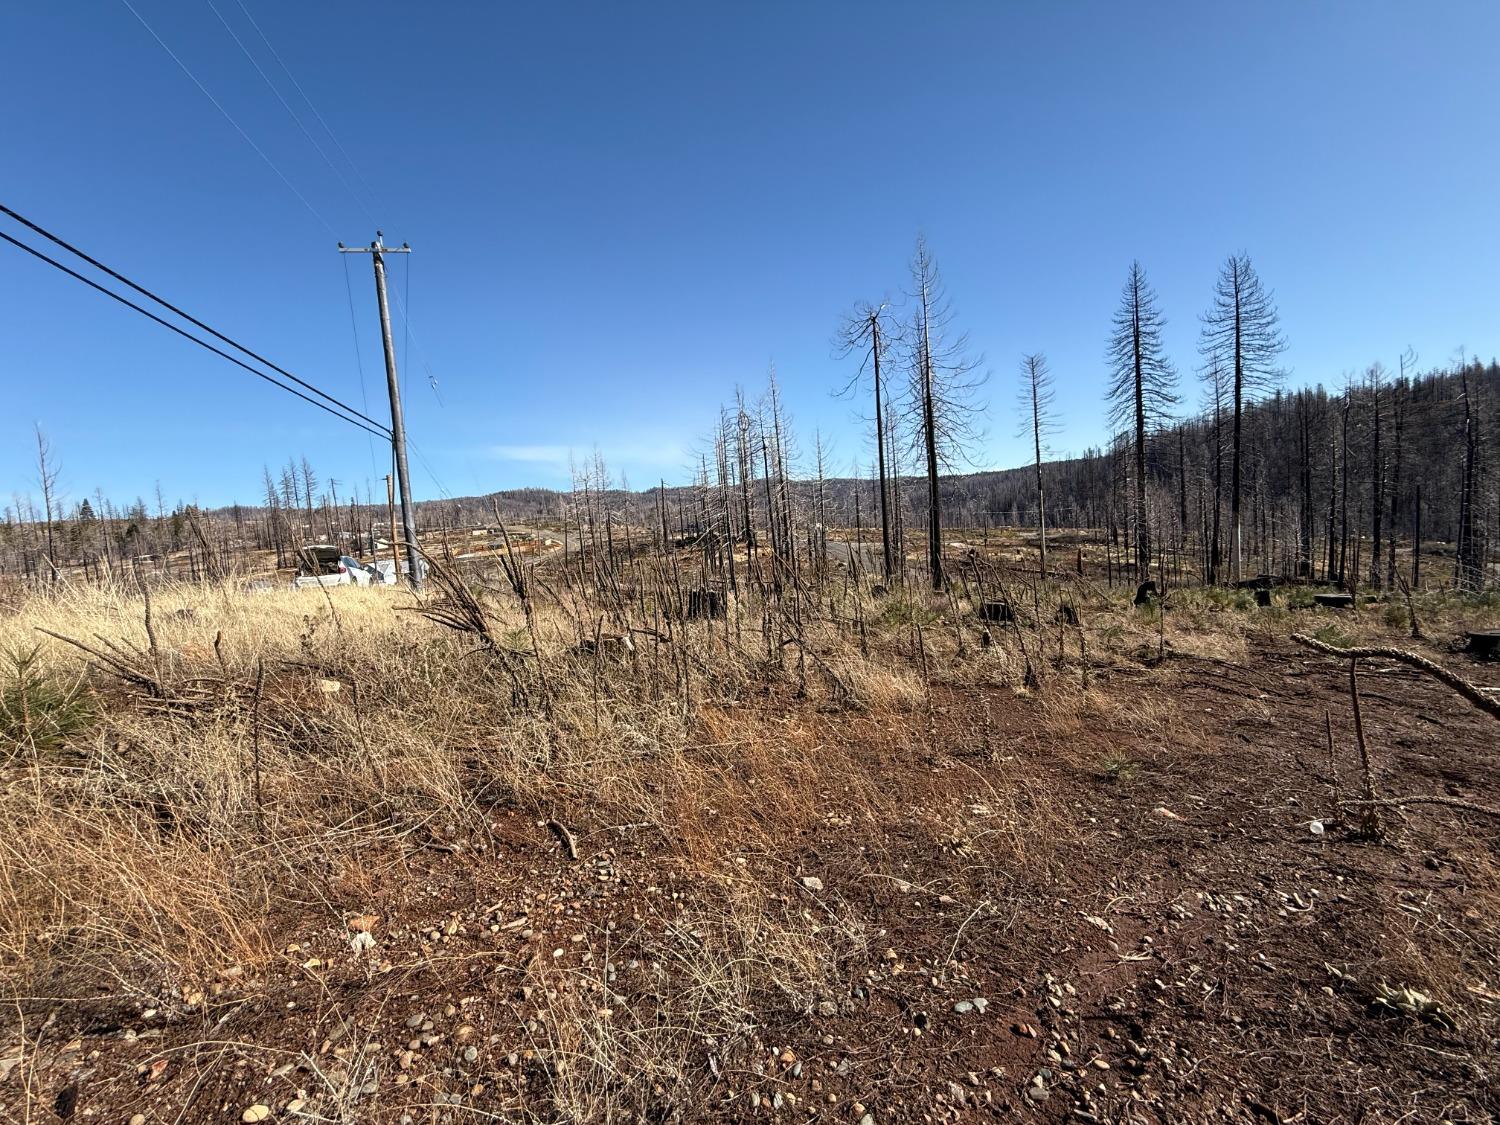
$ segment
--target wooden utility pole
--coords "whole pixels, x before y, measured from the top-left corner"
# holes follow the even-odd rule
[[[382,232],[377,231],[376,239],[366,248],[351,248],[339,243],[340,253],[370,253],[372,258],[391,411],[391,428],[403,529],[405,534],[409,581],[414,589],[420,590],[422,585],[422,571],[411,496],[404,425],[387,299],[384,255],[388,253],[410,253],[409,245],[404,244],[399,248],[386,247],[382,241]]]
[[[390,543],[395,571],[395,577],[399,582],[400,564],[394,501],[393,480],[391,474],[386,474],[384,478],[387,488],[387,500],[390,531]]]

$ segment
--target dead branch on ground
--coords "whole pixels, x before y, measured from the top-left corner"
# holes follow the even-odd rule
[[[1500,700],[1489,694],[1482,688],[1418,654],[1404,650],[1380,647],[1355,647],[1341,648],[1302,634],[1292,634],[1292,640],[1317,652],[1344,659],[1358,659],[1369,658],[1394,660],[1406,664],[1430,675],[1447,685],[1477,708],[1495,718],[1500,719]]]

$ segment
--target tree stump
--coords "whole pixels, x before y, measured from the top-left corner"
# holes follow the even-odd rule
[[[1268,608],[1272,606],[1271,589],[1264,587],[1258,587],[1254,589],[1255,602],[1257,607]]]
[[[1011,622],[1015,619],[1013,610],[1007,602],[999,600],[987,600],[982,602],[978,608],[978,615],[980,619],[987,622],[1002,623]]]
[[[1487,660],[1500,659],[1500,631],[1471,631],[1466,634],[1467,640],[1466,650],[1476,658]]]
[[[1067,603],[1059,604],[1054,616],[1055,623],[1077,626],[1079,622],[1077,612],[1074,606]]]
[[[1335,609],[1348,609],[1353,607],[1354,601],[1353,596],[1347,593],[1320,593],[1314,595],[1314,603],[1321,607]]]
[[[1134,606],[1150,606],[1159,595],[1155,581],[1148,579],[1139,585],[1134,598]]]

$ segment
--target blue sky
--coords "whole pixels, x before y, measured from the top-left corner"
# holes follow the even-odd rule
[[[870,456],[854,407],[829,395],[852,373],[830,344],[841,314],[857,301],[899,296],[915,237],[923,231],[944,272],[959,321],[992,373],[983,466],[1021,463],[1012,390],[1021,353],[1045,350],[1058,380],[1062,452],[1104,440],[1104,341],[1129,263],[1138,256],[1161,295],[1173,359],[1189,375],[1217,266],[1230,251],[1247,250],[1280,302],[1294,382],[1332,381],[1412,345],[1429,365],[1463,347],[1489,357],[1500,294],[1494,185],[1500,177],[1500,99],[1487,58],[1500,38],[1500,4],[1454,3],[981,3],[401,4],[379,0],[129,0],[279,169],[273,172],[119,0],[5,5],[0,199],[330,392],[380,411],[384,391],[368,258],[348,261],[364,370],[362,389],[339,241],[367,243],[376,225],[416,251],[390,268],[412,320],[395,308],[419,498],[566,482],[567,450],[599,450],[635,486],[685,477],[687,462],[737,383],[757,391],[773,361],[800,431],[823,430],[839,467]],[[261,467],[304,454],[346,490],[379,478],[389,459],[362,434],[270,388],[13,250],[0,245],[0,501],[35,488],[33,423],[49,434],[72,500],[95,491],[212,503],[256,499]],[[343,160],[246,17],[247,9],[358,167]],[[326,163],[225,28],[221,15],[324,147]]]

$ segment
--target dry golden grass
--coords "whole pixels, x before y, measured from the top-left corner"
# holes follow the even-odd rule
[[[1091,769],[1099,760],[1098,729],[1125,729],[1171,752],[1194,749],[1198,734],[1165,692],[1117,693],[1088,680],[1106,670],[1168,684],[1174,654],[1242,664],[1258,633],[1307,628],[1302,615],[1245,611],[1233,596],[1181,590],[1164,617],[1129,607],[1128,591],[1014,584],[1021,620],[981,630],[967,601],[916,595],[875,600],[854,586],[824,592],[832,608],[779,641],[761,612],[732,602],[728,619],[677,625],[669,641],[638,617],[632,643],[589,648],[610,611],[570,589],[537,601],[532,623],[510,594],[479,593],[495,648],[423,618],[410,594],[390,589],[244,591],[234,586],[166,586],[152,590],[150,636],[139,592],[72,586],[29,598],[0,619],[0,652],[36,653],[34,673],[51,686],[50,707],[82,682],[87,702],[61,739],[7,717],[1,726],[0,983],[9,995],[182,1004],[227,987],[247,993],[310,905],[337,920],[350,897],[369,899],[401,843],[450,825],[482,837],[498,806],[581,824],[630,826],[650,841],[655,866],[697,889],[687,911],[639,942],[652,951],[658,1011],[635,1014],[613,1001],[602,966],[530,965],[527,977],[549,1004],[532,1048],[545,1069],[552,1118],[604,1121],[644,1106],[641,1090],[685,1088],[709,1040],[729,1052],[772,1012],[804,1012],[843,994],[877,942],[851,903],[801,886],[804,841],[857,837],[847,848],[870,878],[899,878],[888,829],[900,825],[903,845],[959,857],[948,892],[1003,913],[996,891],[1048,870],[1054,846],[1075,831],[1062,798],[1037,773],[1011,775],[986,715],[961,728],[941,718],[944,692],[959,686],[979,708],[1027,707],[1035,740]],[[1326,620],[1353,639],[1390,641],[1393,627],[1384,606]],[[40,629],[74,639],[147,670],[160,691],[142,689]],[[1435,598],[1418,606],[1441,629],[1476,611]],[[968,800],[926,796],[926,777],[960,776]],[[1053,613],[1061,600],[1077,606],[1082,625],[1060,624]],[[913,765],[903,788],[888,773],[897,760]]]
[[[670,646],[647,639],[625,656],[579,653],[574,622],[556,606],[538,613],[542,654],[523,658],[528,695],[520,699],[507,664],[418,616],[411,596],[390,589],[268,590],[183,585],[152,591],[149,635],[140,594],[99,587],[68,587],[28,600],[0,622],[0,651],[39,650],[36,674],[60,682],[86,678],[96,720],[57,750],[28,744],[27,731],[11,731],[3,812],[12,830],[0,844],[0,972],[20,995],[88,993],[102,976],[123,994],[170,997],[199,991],[225,970],[255,970],[275,945],[285,902],[327,898],[326,870],[349,870],[346,858],[433,822],[482,824],[485,807],[502,800],[539,812],[592,808],[599,819],[653,826],[685,868],[721,872],[728,852],[771,855],[782,840],[822,820],[831,801],[856,804],[875,817],[885,798],[868,768],[794,713],[743,698],[752,690],[791,691],[799,674],[792,654],[771,665],[753,653],[753,633],[734,645],[707,628]],[[801,669],[803,691],[862,714],[892,713],[917,705],[926,690],[918,675],[881,654],[867,658],[832,626],[805,642],[827,653],[826,666]],[[154,668],[168,700],[152,698],[40,628]],[[523,615],[513,601],[486,599],[499,636],[518,652],[531,647]]]

